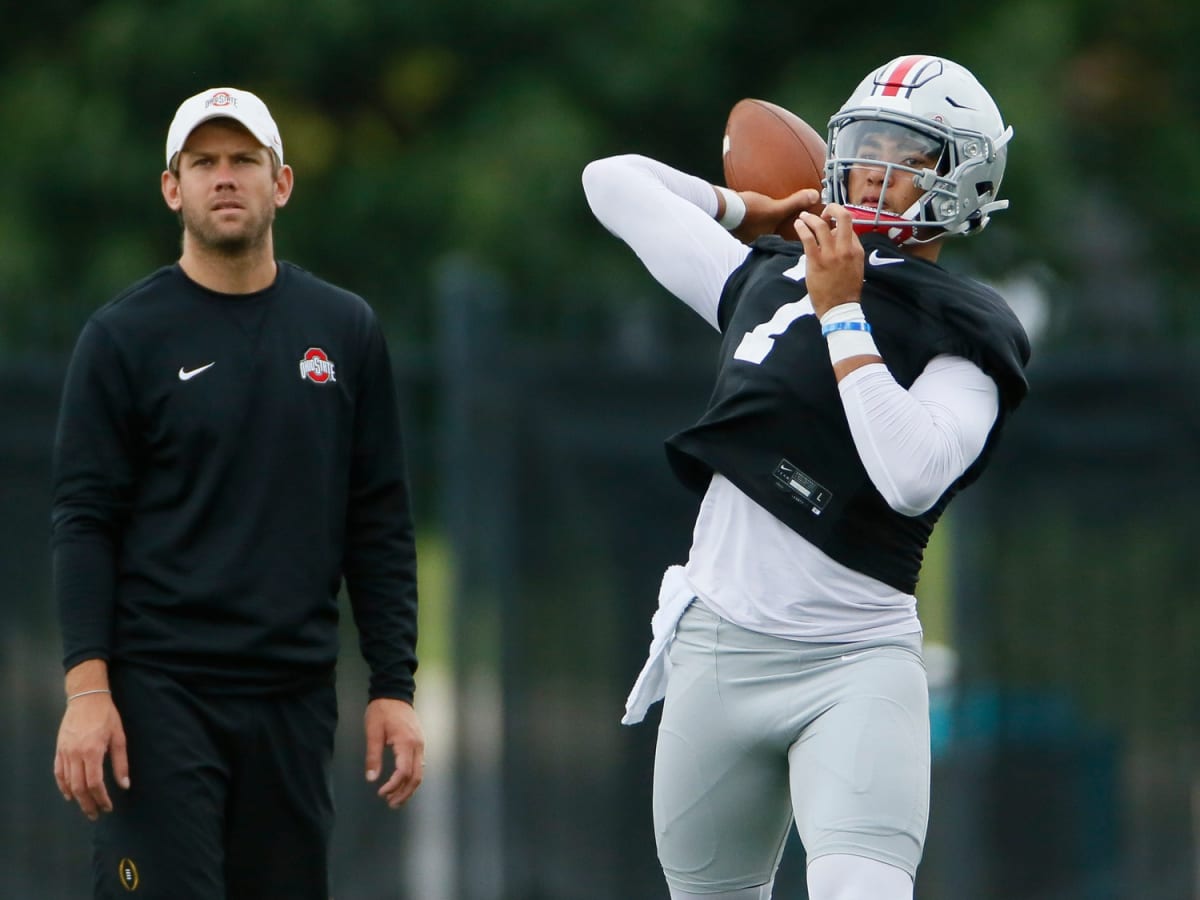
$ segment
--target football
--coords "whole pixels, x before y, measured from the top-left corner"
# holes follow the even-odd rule
[[[780,106],[760,99],[746,98],[737,102],[729,113],[723,141],[723,166],[726,185],[735,191],[754,191],[775,198],[783,198],[803,188],[821,189],[827,146],[821,135],[797,115]],[[780,226],[779,234],[794,240],[796,235],[791,223],[787,222]]]

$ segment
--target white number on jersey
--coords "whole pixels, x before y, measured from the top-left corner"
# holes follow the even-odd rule
[[[807,315],[816,315],[807,293],[801,299],[784,305],[778,308],[771,319],[746,332],[734,354],[734,358],[754,364],[761,364],[774,347],[774,339],[779,336],[797,319]],[[781,274],[798,282],[805,277],[806,267],[806,257],[800,257],[796,265]]]

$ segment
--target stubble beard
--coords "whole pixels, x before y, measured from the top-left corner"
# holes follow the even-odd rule
[[[265,245],[275,218],[275,208],[270,206],[260,215],[248,219],[243,227],[235,231],[224,230],[211,223],[205,213],[190,209],[185,203],[180,214],[185,234],[203,251],[228,258],[245,256]]]

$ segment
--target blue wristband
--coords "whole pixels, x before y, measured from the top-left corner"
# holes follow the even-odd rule
[[[822,326],[822,336],[827,336],[833,332],[846,330],[851,331],[861,331],[870,333],[872,329],[867,321],[847,321],[828,324]]]

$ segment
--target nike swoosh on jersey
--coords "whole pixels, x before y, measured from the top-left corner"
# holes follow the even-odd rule
[[[191,370],[186,370],[181,366],[178,372],[178,378],[182,381],[186,381],[200,374],[215,365],[215,361]]]
[[[902,263],[905,261],[902,257],[882,257],[877,249],[873,249],[869,255],[868,262],[874,266],[881,266]]]

